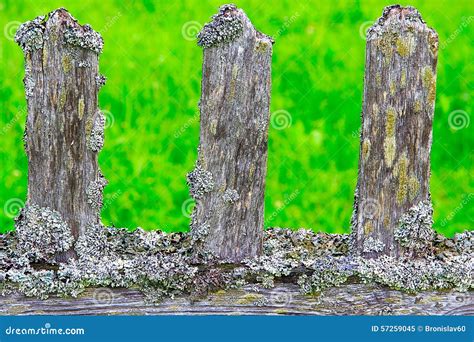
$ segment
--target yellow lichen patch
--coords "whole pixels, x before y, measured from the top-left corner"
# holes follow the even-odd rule
[[[412,53],[414,49],[414,41],[412,37],[409,37],[405,38],[397,38],[395,43],[396,45],[397,53],[403,58],[407,57],[412,54]]]
[[[408,189],[408,160],[405,152],[401,156],[397,166],[398,178],[398,186],[396,194],[396,200],[399,205],[403,204],[405,201],[407,197]]]
[[[69,73],[71,71],[72,67],[72,64],[71,57],[67,54],[63,56],[62,61],[62,65],[64,73]]]
[[[374,227],[372,222],[371,221],[367,221],[364,226],[364,232],[365,236],[367,236],[372,232],[374,231]]]
[[[84,98],[82,96],[79,100],[78,105],[78,111],[79,119],[82,120],[84,115],[85,106],[84,102]]]
[[[439,41],[437,34],[433,32],[430,32],[428,36],[428,41],[430,48],[430,50],[433,56],[436,57],[438,53],[438,49]]]
[[[397,33],[391,32],[385,32],[382,34],[382,38],[378,41],[378,45],[380,50],[384,56],[384,62],[387,66],[390,62],[394,52],[394,46],[396,42],[398,35]]]
[[[263,297],[263,295],[259,294],[250,293],[242,296],[238,299],[236,303],[239,304],[246,305],[253,304],[260,299],[264,298]]]
[[[281,315],[288,314],[288,311],[282,308],[277,308],[279,309],[275,309],[274,312],[274,313],[279,314],[283,314]]]
[[[397,114],[394,108],[392,107],[388,107],[386,111],[386,117],[385,132],[387,136],[393,136],[395,135],[395,131]]]
[[[400,83],[400,87],[402,88],[406,87],[407,74],[407,70],[405,69],[403,69],[401,74]]]
[[[436,96],[436,81],[437,80],[433,79],[429,87],[428,92],[427,100],[429,105],[431,106],[434,104]]]
[[[370,154],[371,143],[369,139],[364,139],[363,143],[362,144],[362,156],[363,160],[367,160]]]
[[[260,40],[259,40],[256,45],[255,47],[255,51],[261,53],[262,53],[268,50],[269,44],[264,41]]]
[[[65,105],[67,97],[66,89],[62,88],[60,90],[59,102],[59,106],[60,110],[64,110]]]
[[[415,199],[418,194],[420,188],[420,184],[416,176],[412,175],[413,176],[410,176],[408,183],[408,196],[410,200],[411,201],[413,201]]]
[[[421,113],[422,109],[422,104],[420,100],[418,98],[416,101],[415,99],[414,107],[413,109],[415,114],[417,114]]]
[[[377,87],[381,87],[381,75],[378,71],[376,74],[375,81],[376,79],[376,85]]]
[[[386,137],[384,141],[384,159],[387,166],[387,167],[391,167],[392,166],[395,155],[396,149],[396,141],[394,136],[392,137]]]
[[[91,116],[89,116],[86,121],[85,125],[85,129],[86,135],[87,136],[89,137],[91,134],[94,122],[93,117]]]
[[[434,75],[432,70],[430,66],[424,66],[422,70],[422,82],[424,87],[427,88],[430,86],[434,78]]]
[[[390,93],[393,97],[395,95],[396,89],[396,85],[394,81],[392,80],[390,83],[389,87],[390,89]]]

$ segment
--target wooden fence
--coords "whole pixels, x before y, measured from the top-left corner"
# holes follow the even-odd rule
[[[22,25],[15,36],[25,55],[25,89],[28,111],[24,141],[28,160],[28,194],[25,207],[16,219],[17,248],[37,262],[71,263],[94,237],[92,227],[99,226],[103,190],[107,183],[100,171],[97,156],[103,146],[105,119],[98,106],[98,93],[106,78],[99,73],[98,57],[104,45],[101,36],[88,25],[81,26],[66,10],[60,9]],[[432,209],[429,187],[432,128],[436,88],[436,72],[438,41],[437,33],[425,24],[417,10],[411,7],[390,6],[385,9],[381,18],[368,30],[358,178],[351,227],[349,254],[370,260],[381,256],[411,258],[421,257],[433,250],[437,238],[432,226]],[[257,31],[243,11],[232,5],[224,5],[198,35],[198,43],[204,50],[200,107],[200,137],[198,155],[194,170],[187,175],[190,193],[196,204],[191,219],[191,239],[194,263],[202,265],[218,260],[220,264],[231,265],[262,256],[264,239],[264,202],[271,80],[272,38]],[[294,283],[295,271],[280,279],[275,289],[253,293],[252,287],[212,294],[195,306],[186,296],[167,300],[157,305],[144,305],[142,296],[134,290],[121,289],[107,290],[106,294],[120,299],[114,303],[93,301],[97,293],[89,289],[78,299],[26,299],[18,294],[10,294],[0,305],[0,311],[11,314],[48,313],[215,313],[366,314],[400,313],[472,313],[472,293],[427,291],[415,297],[375,284],[365,284],[350,279],[337,288],[331,288],[324,299],[302,295]],[[335,298],[345,302],[342,308]]]

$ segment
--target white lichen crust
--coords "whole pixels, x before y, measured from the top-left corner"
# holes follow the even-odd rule
[[[87,201],[91,206],[91,207],[100,211],[102,207],[103,203],[103,190],[107,184],[108,183],[104,176],[99,172],[98,178],[90,184],[87,190],[86,189]]]
[[[220,7],[218,14],[214,15],[212,18],[212,22],[205,24],[198,36],[198,45],[207,48],[214,47],[228,43],[240,36],[243,30],[243,25],[242,21],[239,17],[239,11],[235,5],[231,4],[227,4]]]
[[[93,125],[88,141],[88,148],[94,152],[99,152],[103,148],[104,142],[105,117],[99,109]]]
[[[240,195],[238,193],[235,189],[228,189],[224,192],[223,197],[223,198],[226,203],[228,203],[232,204],[236,202],[240,199]]]
[[[18,248],[30,258],[36,260],[50,261],[55,254],[66,251],[71,248],[74,240],[69,227],[58,212],[49,208],[42,207],[32,204],[27,204],[21,211],[15,221],[15,226],[19,243]]]
[[[367,237],[369,238],[365,239],[363,247],[363,252],[366,253],[377,252],[381,252],[384,250],[385,244],[381,241],[372,237]]]
[[[33,268],[31,262],[37,260],[30,251],[18,251],[18,239],[25,239],[25,230],[0,236],[0,294],[18,291],[29,296],[45,298],[52,294],[77,296],[86,286],[139,288],[150,302],[178,295],[191,295],[195,300],[217,289],[239,288],[247,285],[251,286],[258,292],[258,288],[271,288],[281,281],[299,284],[302,293],[323,293],[326,289],[356,280],[373,284],[381,284],[404,292],[415,293],[421,291],[455,289],[459,291],[467,291],[473,289],[474,252],[472,246],[472,231],[457,235],[453,240],[438,235],[433,243],[433,253],[417,258],[399,258],[384,256],[373,259],[366,259],[359,256],[353,257],[348,252],[348,235],[317,233],[307,230],[292,231],[288,229],[272,228],[265,232],[262,256],[244,260],[241,264],[233,265],[210,262],[198,265],[192,256],[196,241],[191,234],[152,231],[148,232],[139,228],[132,232],[127,230],[90,224],[75,244],[78,258],[60,266],[58,270]],[[34,229],[38,221],[62,225],[58,218],[38,219],[40,208],[35,208],[35,213],[29,221]],[[254,305],[266,305],[252,297]],[[55,214],[47,211],[45,218]],[[62,249],[69,247],[63,244]]]
[[[413,251],[421,251],[430,247],[435,236],[435,232],[432,228],[433,222],[433,210],[431,201],[427,200],[419,203],[410,208],[408,212],[401,217],[398,228],[394,232],[394,236],[401,246]]]
[[[44,24],[45,20],[45,16],[37,16],[34,20],[23,23],[18,29],[15,35],[15,41],[23,50],[26,53],[43,48],[43,35],[45,28]]]
[[[207,193],[213,190],[214,184],[212,173],[203,169],[198,161],[194,170],[187,175],[187,181],[189,188],[190,194],[195,200],[200,199]]]
[[[64,38],[66,43],[70,45],[79,47],[93,51],[99,55],[102,51],[104,44],[103,39],[100,34],[92,29],[90,25],[86,24],[81,27],[73,26],[69,26],[65,29],[64,34]]]

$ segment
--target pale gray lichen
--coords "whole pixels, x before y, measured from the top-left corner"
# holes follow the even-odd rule
[[[218,13],[212,17],[212,22],[205,24],[198,36],[198,45],[207,48],[215,47],[232,41],[241,35],[243,30],[243,24],[239,11],[235,5],[231,4],[221,6]]]
[[[100,34],[92,29],[90,25],[86,24],[79,28],[77,25],[68,25],[64,31],[64,38],[66,43],[72,46],[78,47],[89,50],[93,51],[99,55],[102,51],[104,43],[103,39]]]
[[[364,253],[368,253],[375,252],[375,253],[382,252],[385,246],[385,244],[381,241],[370,236],[364,240],[363,247],[363,251]]]
[[[432,228],[433,222],[433,208],[430,200],[422,201],[410,208],[400,219],[398,227],[395,229],[394,234],[395,239],[400,243],[400,245],[410,250],[419,251],[430,247],[435,236],[435,232]]]
[[[91,205],[91,207],[100,211],[102,207],[103,203],[103,190],[108,183],[104,176],[99,172],[97,179],[92,182],[89,186],[86,191],[87,198],[87,202]]]
[[[217,289],[238,288],[248,284],[255,289],[262,287],[271,287],[280,281],[298,283],[303,293],[314,293],[358,279],[371,284],[377,283],[408,292],[431,290],[455,289],[465,291],[473,288],[473,250],[466,242],[472,237],[472,233],[460,234],[455,241],[445,238],[433,247],[437,250],[420,258],[395,258],[384,256],[374,259],[347,256],[349,235],[318,233],[302,229],[297,231],[275,228],[265,231],[263,253],[260,257],[249,259],[238,265],[221,264],[215,261],[197,266],[192,256],[196,245],[191,234],[136,230],[131,232],[126,229],[91,225],[80,236],[75,246],[79,258],[60,265],[56,273],[52,273],[47,270],[35,270],[30,263],[30,259],[16,248],[16,232],[0,235],[0,293],[20,292],[30,296],[44,298],[51,294],[76,295],[88,286],[132,287],[141,290],[150,302],[177,295],[190,295],[193,301]],[[433,255],[448,251],[446,259],[440,260]],[[258,303],[249,296],[242,299],[242,303]]]
[[[43,47],[44,40],[43,35],[45,28],[44,24],[45,16],[37,16],[34,20],[23,23],[18,29],[15,35],[15,40],[18,45],[22,48],[25,53],[40,49]]]
[[[94,152],[98,152],[103,148],[104,142],[105,117],[102,112],[98,110],[96,117],[94,121],[88,141],[88,148]]]
[[[223,198],[226,203],[228,203],[232,204],[236,202],[240,199],[240,195],[238,193],[235,189],[228,189],[224,192],[223,197]]]
[[[203,169],[198,161],[194,170],[187,174],[187,181],[189,188],[190,194],[195,200],[200,199],[207,193],[212,191],[214,187],[214,183],[212,173]]]
[[[33,96],[36,85],[36,83],[33,77],[33,75],[31,67],[28,62],[27,64],[26,62],[25,69],[25,75],[23,80],[25,91],[25,95],[27,100],[32,96]]]
[[[103,87],[106,83],[107,78],[104,75],[100,74],[95,77],[95,78],[98,89],[99,88]]]
[[[66,251],[71,248],[74,240],[70,228],[62,218],[60,213],[47,207],[41,207],[34,204],[27,204],[21,211],[15,221],[15,226],[18,238],[18,245],[21,251],[28,255],[32,260],[44,260],[49,261],[56,253]]]

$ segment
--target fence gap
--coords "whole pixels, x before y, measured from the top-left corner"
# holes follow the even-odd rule
[[[381,18],[367,32],[366,59],[358,181],[356,190],[353,216],[351,221],[353,238],[352,243],[356,252],[369,257],[385,254],[395,256],[403,254],[413,254],[428,247],[433,236],[432,223],[432,206],[429,187],[430,169],[430,153],[432,141],[432,127],[436,90],[436,71],[438,48],[438,37],[435,31],[427,26],[415,8],[396,5],[386,7]]]
[[[102,204],[102,191],[107,182],[99,170],[97,155],[103,145],[105,119],[98,109],[98,91],[106,79],[98,72],[98,58],[103,46],[103,38],[88,25],[81,26],[65,9],[58,9],[45,16],[41,16],[20,26],[15,38],[23,50],[25,59],[25,73],[24,82],[28,111],[24,140],[28,161],[28,192],[26,204],[16,220],[16,228],[21,248],[40,260],[53,258],[57,261],[65,261],[75,256],[74,243],[88,225],[100,223],[100,211]]]
[[[264,193],[266,170],[271,74],[272,39],[256,30],[244,12],[233,5],[223,5],[210,23],[206,24],[198,36],[198,43],[204,50],[203,54],[202,91],[200,102],[200,139],[197,162],[195,168],[187,177],[191,195],[196,201],[196,206],[192,214],[191,225],[191,232],[200,255],[212,255],[228,261],[237,261],[260,254],[262,248],[264,212]]]

